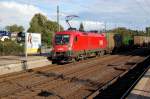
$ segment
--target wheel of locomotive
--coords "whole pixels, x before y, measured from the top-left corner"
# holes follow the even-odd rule
[[[56,60],[52,60],[52,64],[56,64],[58,62]]]
[[[103,56],[105,53],[105,51],[99,51],[98,54],[99,57]]]
[[[78,55],[76,58],[75,56],[75,61],[79,61],[80,59]]]
[[[97,54],[98,58],[100,55],[100,51],[98,51]]]
[[[105,55],[105,51],[103,51],[105,50],[101,51],[101,56]]]
[[[87,56],[87,54],[84,58],[84,60],[88,59]]]
[[[87,55],[85,53],[82,57],[82,60],[86,60],[87,59]]]
[[[94,53],[96,54],[96,58],[97,57],[99,56],[99,52]]]
[[[75,63],[76,61],[76,59],[74,58],[72,58],[72,62]]]
[[[83,54],[82,54],[80,59],[83,60],[85,59],[85,55]]]

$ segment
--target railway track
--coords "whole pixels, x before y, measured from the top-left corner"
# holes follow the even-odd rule
[[[63,99],[70,99],[81,98],[79,99],[90,97],[96,97],[92,94],[99,89],[97,88],[103,88],[105,84],[114,79],[114,78],[124,74],[127,71],[134,67],[136,63],[138,63],[143,60],[145,59],[145,55],[143,56],[137,54],[143,53],[143,50],[142,52],[137,50],[138,51],[133,51],[132,55],[131,53],[130,53],[122,55],[114,55],[98,58],[91,59],[83,61],[77,63],[73,63],[64,65],[54,65],[36,69],[27,71],[25,72],[21,72],[18,74],[16,73],[11,76],[9,75],[2,77],[0,77],[0,86],[2,90],[0,90],[0,98],[9,99],[18,99],[45,98],[50,99],[48,98]],[[145,49],[144,52],[146,52]]]
[[[119,78],[117,81],[107,88],[100,91],[99,89],[99,92],[100,94],[94,98],[97,99],[125,99],[129,94],[135,86],[144,75],[148,70],[150,67],[150,56],[148,56],[144,61],[138,64],[137,65],[134,69],[133,67],[132,70],[131,70],[124,75],[122,76],[124,77]]]

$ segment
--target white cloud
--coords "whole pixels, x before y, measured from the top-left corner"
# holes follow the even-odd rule
[[[101,30],[105,28],[105,26],[103,22],[89,21],[83,21],[83,24],[85,28],[85,30]]]
[[[27,29],[29,27],[29,23],[31,19],[34,15],[34,14],[39,13],[43,13],[41,14],[47,15],[44,12],[37,7],[32,5],[18,3],[16,2],[12,2],[2,1],[4,2],[0,2],[0,17],[1,15],[0,19],[1,23],[0,25],[4,27],[4,26],[9,25],[15,24],[22,25]]]
[[[51,19],[56,21],[56,6],[59,5],[60,7],[60,20],[64,21],[62,23],[61,21],[62,27],[67,28],[68,27],[65,22],[64,20],[66,15],[77,15],[84,20],[92,20],[84,23],[89,24],[89,26],[85,25],[85,27],[89,27],[90,29],[96,27],[100,27],[91,23],[94,22],[94,24],[100,24],[98,23],[100,22],[96,23],[96,20],[101,21],[108,22],[106,23],[121,24],[126,24],[126,26],[130,26],[130,24],[133,24],[138,25],[136,24],[145,25],[149,25],[150,21],[149,14],[150,16],[150,10],[149,12],[150,6],[150,0],[135,0],[137,1],[131,0],[85,0],[87,1],[81,0],[0,0],[0,28],[3,24],[3,26],[14,24],[24,25],[27,29],[30,20],[33,16],[36,13],[40,13],[46,14],[43,12],[47,12],[46,16],[47,16]],[[78,28],[80,23],[80,22],[81,21],[73,23]],[[104,26],[103,24],[102,27]]]
[[[124,3],[127,3],[123,1],[125,0],[116,0],[118,1],[114,0],[96,0],[93,5],[96,5],[93,7],[94,11],[103,12],[111,13],[109,12],[113,13],[126,12],[127,8],[128,8],[126,4]]]

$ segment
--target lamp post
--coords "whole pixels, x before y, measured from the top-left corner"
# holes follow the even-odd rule
[[[58,29],[58,33],[60,31],[59,18],[59,6],[57,4],[57,19]]]

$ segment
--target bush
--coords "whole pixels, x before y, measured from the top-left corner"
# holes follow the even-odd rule
[[[5,42],[0,41],[0,55],[22,55],[24,52],[24,46],[23,46],[19,44],[14,41],[8,40],[3,41]]]

